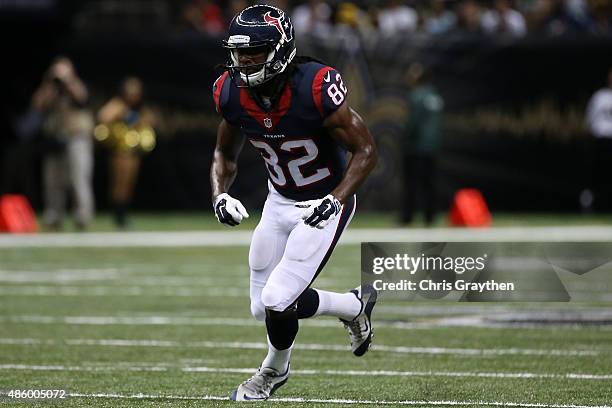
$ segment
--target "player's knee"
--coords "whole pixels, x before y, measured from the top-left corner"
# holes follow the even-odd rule
[[[250,307],[252,316],[257,320],[261,321],[265,320],[266,315],[266,311],[265,307],[262,303],[261,301],[251,301],[251,303]]]
[[[289,306],[286,302],[286,297],[282,288],[277,287],[274,285],[266,285],[263,290],[261,294],[261,301],[265,308],[266,309],[281,312],[285,310]]]
[[[294,304],[282,311],[278,311],[266,308],[266,316],[271,319],[279,321],[283,320],[292,319],[297,319],[297,309]]]

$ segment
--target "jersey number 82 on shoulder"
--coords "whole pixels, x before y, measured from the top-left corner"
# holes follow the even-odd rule
[[[348,90],[343,81],[340,74],[336,72],[336,83],[332,83],[328,88],[327,93],[333,103],[339,106],[344,102],[346,94],[347,94]]]

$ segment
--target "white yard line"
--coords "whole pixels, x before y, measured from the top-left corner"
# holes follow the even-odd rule
[[[322,375],[345,376],[367,376],[412,377],[437,377],[484,378],[529,379],[564,379],[587,380],[612,380],[612,375],[602,375],[577,373],[557,374],[546,374],[522,372],[518,373],[490,372],[450,372],[428,371],[403,371],[381,370],[313,370],[305,369],[303,370],[292,370],[292,374],[301,375]],[[244,368],[191,367],[186,367],[181,370],[187,372],[235,373],[252,373],[254,369]]]
[[[125,371],[154,371],[156,372],[167,371],[167,366],[128,366],[124,365],[118,366],[112,366],[102,365],[98,366],[94,365],[88,366],[76,366],[54,365],[40,365],[18,364],[0,364],[0,370],[21,370],[44,371]]]
[[[0,322],[47,324],[90,325],[169,325],[221,326],[240,327],[248,326],[251,327],[262,327],[263,323],[254,319],[221,317],[213,318],[204,317],[156,316],[137,316],[133,317],[125,316],[62,316],[58,317],[52,316],[28,315],[21,316],[0,316]],[[341,327],[337,321],[327,320],[312,320],[305,323],[305,325],[313,327]]]
[[[0,316],[0,322],[47,324],[88,325],[163,325],[207,326],[252,327],[262,327],[263,323],[254,319],[244,318],[216,317],[217,318],[201,317],[159,316],[137,316],[133,317],[127,316],[62,316],[58,317],[52,316],[28,315],[14,316]],[[302,322],[305,326],[314,327],[341,327],[337,321],[325,319],[326,320],[311,320]]]
[[[401,405],[416,406],[420,405],[431,406],[460,406],[507,407],[530,408],[612,408],[612,406],[602,405],[597,406],[593,405],[559,404],[531,403],[496,401],[482,401],[430,400],[400,400],[396,401],[384,400],[369,400],[335,399],[303,398],[296,397],[274,397],[267,401],[269,403],[291,403],[310,404],[314,403],[327,404],[349,404],[378,405]],[[116,399],[149,400],[183,400],[206,401],[228,401],[228,396],[214,396],[210,395],[198,396],[189,396],[154,394],[121,394],[99,393],[68,393],[67,397],[84,398]],[[0,391],[0,395],[4,396],[8,395],[8,391]]]
[[[111,279],[117,279],[122,271],[116,268],[103,268],[81,269],[65,269],[63,268],[51,271],[47,270],[43,271],[19,270],[0,270],[0,282],[20,283],[33,282],[53,282],[62,283],[80,281],[101,281]]]
[[[607,375],[580,373],[552,374],[542,373],[518,372],[469,372],[435,371],[403,371],[381,370],[331,370],[297,369],[290,372],[295,375],[334,376],[353,376],[374,377],[378,376],[395,377],[442,377],[465,378],[490,378],[513,379],[546,379],[606,381],[612,380],[612,375]],[[100,365],[92,364],[80,366],[50,365],[8,364],[0,364],[0,370],[10,371],[15,370],[50,371],[100,371],[104,372],[125,371],[155,371],[160,372],[167,371],[172,368],[165,365],[144,365],[140,363],[116,362],[116,365]],[[201,366],[199,367],[176,367],[183,372],[190,373],[215,373],[238,374],[252,374],[256,368],[226,368]]]
[[[475,229],[460,228],[412,229],[405,228],[389,229],[349,229],[342,236],[339,244],[358,244],[362,242],[565,242],[594,241],[605,242],[612,241],[612,227],[602,226],[555,226],[551,227],[502,227]],[[0,248],[31,247],[191,247],[214,246],[241,246],[250,244],[252,231],[239,230],[235,231],[198,231],[166,232],[133,232],[34,234],[5,234],[0,236]]]
[[[92,276],[84,278],[78,277],[62,278],[53,273],[32,270],[12,271],[0,270],[0,284],[6,288],[22,288],[35,287],[56,288],[64,286],[73,286],[77,288],[86,289],[94,282],[105,283],[107,288],[116,290],[125,286],[152,287],[172,287],[185,288],[202,287],[215,288],[220,287],[243,288],[248,291],[248,266],[245,261],[244,267],[238,267],[235,274],[229,274],[227,269],[223,269],[223,275],[215,275],[203,268],[199,275],[187,276],[142,276],[146,271],[139,271],[122,270],[120,275],[104,275]],[[336,277],[317,277],[317,284],[330,286],[335,285],[342,286],[353,277],[346,276],[346,278]],[[28,283],[38,284],[34,286],[24,284]],[[170,268],[167,273],[175,273]]]
[[[11,316],[0,316],[0,322],[44,324],[91,325],[172,325],[199,326],[260,327],[262,323],[253,319],[231,318],[184,317],[179,316],[64,316],[15,315]],[[491,321],[485,316],[470,316],[466,317],[445,317],[437,319],[429,319],[425,322],[376,321],[375,327],[402,330],[423,330],[452,327],[497,328],[495,329],[510,328],[539,329],[544,328],[559,328],[577,330],[581,330],[588,326],[573,323],[541,324],[540,323]],[[309,327],[338,327],[339,323],[331,320],[305,319],[300,324]],[[598,330],[607,331],[612,330],[611,326],[596,326]]]
[[[249,294],[248,288],[244,287],[207,288],[193,289],[185,287],[165,287],[161,284],[160,287],[142,286],[59,286],[38,285],[34,286],[0,286],[0,295],[7,296],[58,296],[63,297],[86,296],[86,297],[93,296],[113,297],[122,296],[152,296],[175,297],[234,297],[247,298]]]
[[[249,289],[242,281],[235,285],[228,283],[221,285],[219,281],[208,285],[198,282],[191,285],[174,286],[161,283],[154,285],[141,285],[136,282],[129,285],[101,286],[91,286],[49,285],[3,285],[0,278],[0,295],[5,296],[72,297],[87,297],[91,296],[102,297],[143,296],[184,297],[220,297],[249,298]],[[605,302],[612,301],[612,294],[603,295],[594,293],[598,288],[587,291],[572,291],[574,298],[581,294],[580,300]],[[330,285],[329,281],[324,285]]]
[[[0,270],[0,284],[8,288],[13,287],[26,287],[30,283],[39,286],[55,287],[71,285],[86,288],[96,282],[108,285],[117,289],[122,285],[135,286],[164,286],[181,287],[206,286],[210,287],[227,286],[248,288],[248,265],[244,264],[239,273],[246,279],[236,282],[236,276],[225,276],[225,270],[223,276],[212,276],[210,271],[203,270],[199,276],[186,276],[182,277],[174,276],[142,276],[146,271],[139,271],[122,270],[121,274],[113,275],[109,274],[94,276],[87,278],[76,277],[64,279],[53,273],[32,270],[12,271]],[[346,281],[340,279],[328,280],[340,284]],[[175,271],[169,269],[168,274]]]
[[[236,342],[202,341],[182,342],[170,340],[124,339],[65,339],[62,343],[51,340],[27,338],[18,339],[12,338],[0,338],[0,344],[11,345],[54,345],[87,346],[126,347],[183,347],[224,349],[244,349],[267,350],[267,343],[261,342]],[[520,348],[487,349],[467,348],[421,347],[392,346],[376,344],[372,346],[375,351],[406,354],[452,355],[469,356],[490,356],[509,355],[571,357],[584,356],[598,356],[601,352],[589,350],[526,349]],[[299,350],[332,351],[346,352],[350,349],[347,345],[323,344],[311,343],[299,343],[294,347]]]
[[[440,401],[432,401],[406,400],[398,401],[376,400],[329,399],[294,398],[288,397],[281,398],[275,397],[268,402],[281,402],[311,404],[311,403],[332,404],[353,404],[376,405],[403,405],[416,406],[420,405],[431,406],[467,406],[471,405],[482,406],[511,407],[534,408],[612,408],[608,406],[568,405],[535,403],[471,401],[456,401],[452,400]],[[199,397],[172,396],[139,394],[133,395],[107,394],[81,394],[71,393],[70,396],[75,397],[103,398],[122,399],[156,399],[189,400],[222,401],[228,400],[228,396],[213,396],[207,395]]]

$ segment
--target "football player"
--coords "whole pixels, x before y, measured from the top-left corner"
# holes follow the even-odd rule
[[[268,194],[260,221],[253,234],[249,255],[251,312],[256,319],[265,320],[269,348],[267,355],[254,375],[231,392],[231,399],[239,401],[264,400],[287,381],[290,369],[290,355],[298,330],[298,319],[327,315],[339,318],[348,330],[353,354],[360,357],[368,350],[372,337],[371,316],[377,294],[371,286],[359,287],[346,293],[337,293],[311,288],[313,282],[323,268],[342,233],[354,214],[356,202],[355,192],[376,165],[377,153],[373,139],[362,119],[346,102],[347,89],[338,71],[311,58],[296,56],[294,29],[288,16],[280,9],[267,5],[255,5],[245,9],[233,18],[224,45],[229,54],[229,62],[224,72],[215,82],[213,92],[215,105],[222,118],[218,128],[217,142],[210,174],[214,209],[219,222],[233,227],[249,216],[241,202],[227,193],[237,174],[237,160],[245,139],[258,150],[268,171]],[[346,151],[352,154],[346,165]]]

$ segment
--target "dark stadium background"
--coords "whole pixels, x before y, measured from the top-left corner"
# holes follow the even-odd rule
[[[314,55],[341,69],[349,86],[352,105],[363,113],[381,149],[380,166],[360,194],[361,209],[398,210],[400,186],[398,149],[405,115],[403,73],[410,62],[421,61],[431,68],[433,81],[447,104],[438,184],[439,206],[446,210],[455,191],[463,187],[479,187],[493,211],[580,212],[578,196],[590,177],[589,135],[582,118],[588,98],[605,83],[606,74],[612,63],[612,36],[575,33],[552,37],[530,32],[521,39],[466,34],[434,37],[404,35],[351,50],[338,42],[298,38],[298,53]],[[208,174],[217,120],[210,95],[211,84],[220,71],[214,67],[226,59],[218,38],[172,28],[179,10],[178,2],[168,2],[169,21],[158,21],[145,13],[138,20],[102,19],[86,14],[95,1],[48,1],[49,7],[36,11],[7,5],[0,13],[2,41],[2,91],[0,95],[1,132],[0,141],[0,192],[25,192],[37,210],[41,208],[40,147],[36,140],[20,144],[13,129],[16,118],[27,108],[29,98],[54,55],[67,54],[75,61],[78,70],[92,91],[91,107],[97,109],[116,88],[118,81],[132,72],[144,78],[149,100],[162,110],[163,118],[157,149],[145,158],[133,208],[144,210],[200,210],[210,208]],[[261,206],[265,197],[264,168],[248,145],[240,162],[240,175],[233,190],[250,206]],[[106,151],[96,149],[95,188],[98,208],[105,209],[107,192]],[[523,127],[508,129],[494,120],[500,117],[510,118]],[[603,210],[612,208],[612,194],[608,191]],[[529,114],[541,113],[548,118],[540,123]],[[384,191],[385,201],[378,199]],[[608,174],[597,174],[606,180]]]

